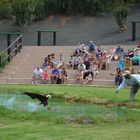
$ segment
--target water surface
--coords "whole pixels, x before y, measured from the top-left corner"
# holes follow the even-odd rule
[[[116,116],[124,115],[126,111],[126,108],[113,107],[109,107],[101,105],[97,105],[80,103],[70,102],[59,99],[52,98],[48,100],[50,110],[46,110],[48,109],[42,105],[40,105],[38,100],[34,100],[29,97],[29,96],[22,94],[14,94],[0,93],[0,106],[3,106],[9,109],[14,110],[26,111],[33,112],[37,111],[40,112],[47,112],[47,113],[59,116],[73,116],[78,115],[76,116],[87,115],[118,115]]]

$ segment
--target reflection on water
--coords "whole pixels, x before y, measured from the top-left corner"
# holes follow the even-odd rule
[[[40,105],[38,100],[34,100],[29,97],[29,96],[22,94],[7,94],[1,93],[0,96],[0,106],[3,106],[9,109],[18,110],[22,110],[32,112],[38,111],[39,112],[44,112],[55,115],[60,116],[72,116],[79,115],[77,116],[86,115],[115,115],[120,116],[125,114],[127,109],[125,108],[114,107],[114,108],[101,105],[96,105],[80,103],[68,102],[58,99],[49,99],[49,105],[51,109],[50,108],[48,113],[47,108],[42,105]]]

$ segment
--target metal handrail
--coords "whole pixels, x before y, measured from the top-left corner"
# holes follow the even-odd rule
[[[19,35],[8,47],[1,52],[0,53],[0,67],[3,63],[3,62],[7,61],[10,62],[13,56],[20,52],[20,51],[22,48],[22,36],[24,35]],[[2,60],[2,57],[5,52],[7,55],[7,57],[6,58]],[[11,48],[15,45],[14,49]]]

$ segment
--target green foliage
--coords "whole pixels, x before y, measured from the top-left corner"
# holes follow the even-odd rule
[[[3,51],[5,52],[1,52],[0,54],[1,60],[0,69],[0,73],[2,70],[8,62],[8,56],[7,52]]]
[[[76,15],[74,14],[80,15],[78,14],[83,15],[97,15],[97,16],[102,14],[104,10],[104,7],[101,1],[99,0],[68,0],[70,1],[66,0],[45,0],[45,8],[47,13],[56,14],[61,14]]]
[[[35,7],[35,0],[14,0],[12,3],[12,12],[16,19],[17,26],[18,25],[22,27],[25,25],[29,24],[31,20],[31,17],[34,11]]]
[[[125,26],[127,16],[128,12],[128,7],[124,5],[118,5],[117,7],[113,9],[113,13],[115,17],[117,23],[120,28],[120,30],[124,28]]]
[[[45,16],[45,1],[43,0],[36,0],[35,7],[35,9],[34,14],[36,19],[39,20],[43,19]]]
[[[89,15],[94,16],[98,16],[102,15],[105,11],[109,11],[115,8],[120,5],[125,4],[132,3],[136,3],[140,2],[140,0],[0,0],[0,19],[6,19],[12,16],[13,15],[15,16],[16,22],[19,26],[23,27],[25,25],[29,24],[31,20],[32,15],[35,16],[36,19],[43,19],[45,16],[50,15],[58,14],[61,15],[85,15],[85,16]]]
[[[57,6],[55,0],[44,0],[45,4],[45,9],[46,15],[56,14],[57,13],[56,8],[57,10]]]
[[[102,14],[104,11],[104,6],[101,2],[100,0],[87,0],[87,2],[84,9],[86,15],[98,16],[102,15]]]
[[[1,0],[0,3],[0,19],[6,19],[10,17],[10,5],[8,1]]]

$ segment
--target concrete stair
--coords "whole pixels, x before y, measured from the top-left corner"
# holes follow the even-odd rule
[[[67,62],[70,60],[70,56],[73,52],[74,48],[74,46],[23,46],[23,48],[19,54],[13,58],[13,60],[7,65],[6,66],[0,74],[0,83],[12,83],[27,84],[31,84],[33,71],[35,67],[42,64],[44,60],[44,59],[48,54],[55,53],[56,60],[57,59],[58,59],[60,54],[62,53],[64,57],[65,62]],[[100,70],[99,73],[90,84],[93,85],[114,85],[114,76],[110,75],[110,73],[114,72],[114,70],[116,67],[116,62],[111,62],[110,70]],[[71,69],[67,69],[69,79],[68,80],[68,84],[80,84],[80,82],[76,80],[76,71]]]

